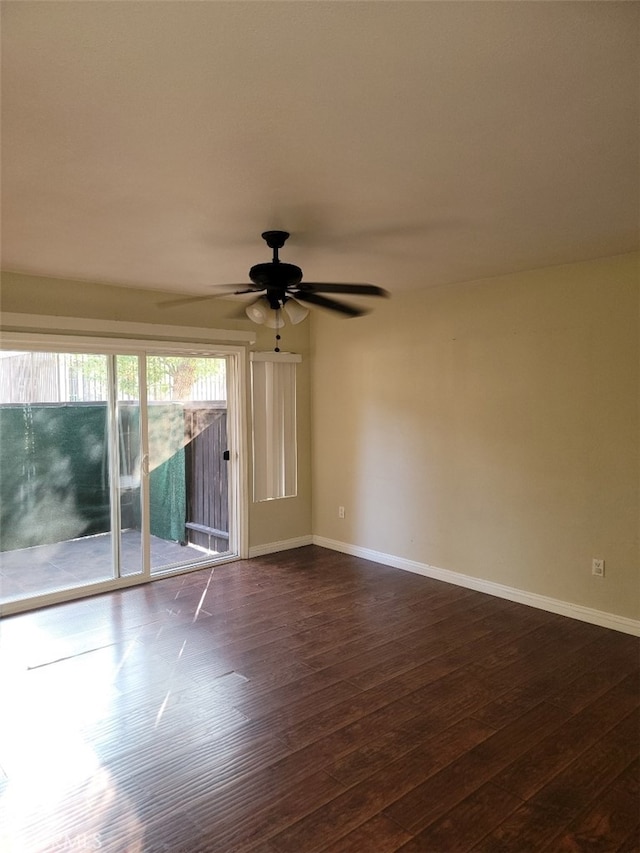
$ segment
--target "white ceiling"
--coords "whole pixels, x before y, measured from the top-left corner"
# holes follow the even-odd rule
[[[197,294],[223,282],[247,282],[248,267],[271,256],[259,236],[267,228],[284,228],[293,234],[281,257],[304,267],[307,280],[368,281],[399,291],[628,252],[638,246],[639,3],[609,2],[351,2],[345,0],[276,2],[34,2],[2,3],[2,169],[3,269]]]

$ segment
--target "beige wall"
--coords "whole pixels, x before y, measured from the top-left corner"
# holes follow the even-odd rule
[[[345,322],[317,313],[312,325],[313,525],[315,535],[630,618],[640,618],[638,257],[629,255],[600,261],[562,266],[394,297],[364,319]],[[606,559],[606,578],[591,575],[591,557]],[[336,517],[339,504],[347,508],[344,521]]]
[[[237,311],[239,306],[226,300],[209,300],[185,306],[168,309],[159,307],[160,303],[176,298],[175,294],[89,283],[3,273],[0,306],[3,313],[10,312],[87,318],[253,331],[258,335],[254,350],[273,350],[275,331],[253,325],[249,320],[229,319],[229,314]],[[299,438],[298,447],[298,497],[249,505],[249,546],[256,547],[274,542],[310,536],[311,530],[309,322],[295,326],[287,325],[282,332],[282,349],[302,354],[303,360],[297,369]],[[249,398],[246,410],[250,412]]]

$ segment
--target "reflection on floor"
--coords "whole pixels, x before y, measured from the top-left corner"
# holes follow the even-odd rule
[[[7,603],[29,597],[77,587],[111,579],[113,575],[112,538],[110,532],[67,541],[17,550],[0,552],[0,603]],[[212,556],[199,549],[151,536],[151,552],[152,572],[178,564],[208,561]],[[141,572],[141,531],[131,529],[123,531],[121,538],[122,575],[133,575]]]

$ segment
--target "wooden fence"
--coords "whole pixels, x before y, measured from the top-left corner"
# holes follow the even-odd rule
[[[224,457],[227,446],[227,408],[212,409],[206,404],[188,404],[184,410],[186,435],[192,439],[186,443],[185,471],[186,475],[187,509],[186,530],[189,543],[220,553],[229,550],[228,479],[227,462]]]

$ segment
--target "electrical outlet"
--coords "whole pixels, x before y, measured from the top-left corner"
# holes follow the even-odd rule
[[[604,577],[605,571],[605,563],[604,559],[596,558],[592,558],[592,575],[599,577]]]
[[[343,506],[339,506],[338,509],[338,517],[342,519],[346,518],[345,517],[345,507]]]

